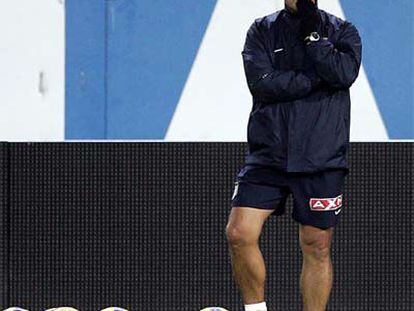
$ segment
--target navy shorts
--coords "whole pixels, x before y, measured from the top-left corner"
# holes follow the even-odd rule
[[[347,171],[341,169],[324,171],[312,173],[289,173],[280,171],[273,168],[261,166],[253,166],[245,165],[237,175],[235,185],[233,196],[231,202],[231,207],[247,207],[270,210],[274,210],[273,215],[281,215],[285,213],[287,197],[292,194],[293,198],[293,208],[292,215],[293,219],[304,225],[309,225],[324,229],[335,226],[339,221],[340,216],[344,207],[343,202],[343,187]]]

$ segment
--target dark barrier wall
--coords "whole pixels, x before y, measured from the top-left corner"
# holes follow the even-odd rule
[[[9,247],[8,242],[8,232],[9,228],[8,221],[8,206],[9,208],[8,199],[8,171],[8,151],[7,144],[0,142],[0,306],[6,306],[7,302],[8,292],[8,279],[9,275],[8,270],[9,267],[8,262]]]
[[[218,305],[233,311],[243,310],[232,278],[224,232],[234,185],[235,175],[242,166],[247,145],[243,143],[14,143],[0,145],[0,198],[2,230],[0,261],[2,266],[0,303],[2,308],[16,305],[32,310],[68,305],[84,310],[99,310],[112,304],[138,311],[196,311],[208,305]],[[333,252],[335,271],[335,281],[329,310],[413,310],[413,174],[414,143],[357,143],[351,145],[349,157],[351,172],[346,183],[344,216],[336,230]],[[271,310],[300,310],[299,275],[301,262],[297,239],[298,227],[288,214],[280,218],[271,217],[261,240],[269,271],[267,298]]]

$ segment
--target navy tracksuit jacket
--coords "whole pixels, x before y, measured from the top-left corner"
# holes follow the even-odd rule
[[[253,97],[253,108],[250,114],[248,126],[248,151],[246,157],[246,165],[268,165],[287,172],[313,172],[339,168],[348,171],[346,155],[349,144],[350,122],[350,94],[349,89],[358,76],[361,60],[362,43],[357,29],[351,24],[321,10],[319,12],[322,22],[318,31],[322,40],[306,45],[299,37],[299,19],[286,9],[256,20],[248,31],[245,46],[242,53],[248,85]]]

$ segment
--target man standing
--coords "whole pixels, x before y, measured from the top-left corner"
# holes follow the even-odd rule
[[[226,231],[230,247],[234,277],[242,296],[246,311],[267,311],[264,295],[264,289],[266,270],[258,242],[265,220],[271,215],[280,215],[284,213],[286,200],[289,194],[293,194],[294,206],[292,216],[300,225],[299,238],[303,256],[303,264],[301,276],[301,289],[305,311],[325,311],[332,285],[333,271],[330,255],[330,248],[334,226],[338,223],[343,207],[343,182],[349,171],[345,156],[349,145],[350,115],[350,100],[349,89],[358,76],[361,60],[361,41],[357,29],[350,23],[318,9],[316,0],[285,0],[285,9],[256,20],[248,31],[245,46],[242,53],[248,85],[253,97],[253,106],[248,125],[248,139],[249,147],[244,166],[237,175],[236,187],[232,200],[232,209]]]

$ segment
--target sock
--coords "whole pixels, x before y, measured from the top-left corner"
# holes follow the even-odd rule
[[[267,311],[266,301],[261,303],[245,305],[245,311]]]

